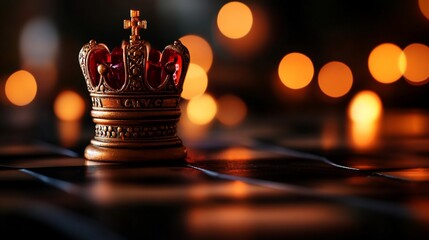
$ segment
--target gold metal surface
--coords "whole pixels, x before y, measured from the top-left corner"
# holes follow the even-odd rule
[[[140,12],[137,10],[130,10],[130,15],[131,19],[129,20],[124,20],[124,29],[131,29],[130,42],[131,44],[138,40],[140,40],[139,29],[146,29],[147,27],[147,21],[145,20],[139,20]]]
[[[100,61],[96,66],[96,71],[91,64],[95,55],[101,53],[111,54],[106,45],[92,40],[83,46],[79,54],[79,62],[90,94],[92,105],[91,115],[95,124],[95,132],[94,137],[86,148],[84,155],[87,160],[113,162],[139,162],[180,161],[186,158],[186,150],[177,134],[176,128],[181,114],[179,106],[180,96],[190,59],[189,53],[186,47],[178,40],[164,48],[164,52],[177,54],[180,61],[173,57],[177,62],[167,62],[160,71],[165,73],[161,79],[161,72],[158,77],[161,83],[156,87],[149,83],[149,78],[154,76],[148,74],[146,70],[149,63],[149,53],[151,49],[149,42],[140,39],[139,28],[146,28],[146,20],[139,21],[139,12],[135,10],[130,10],[131,20],[124,20],[124,28],[131,28],[130,42],[124,41],[121,47],[123,51],[123,71],[125,82],[120,86],[116,88],[109,78],[113,68],[113,63]],[[180,76],[177,80],[175,65],[182,64]]]

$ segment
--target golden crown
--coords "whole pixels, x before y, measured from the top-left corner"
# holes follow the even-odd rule
[[[179,106],[180,95],[190,60],[189,50],[178,40],[164,48],[162,52],[152,48],[148,41],[140,39],[139,29],[146,29],[148,22],[139,19],[139,10],[130,10],[131,20],[124,20],[124,29],[131,29],[130,41],[123,41],[121,47],[116,47],[110,52],[106,45],[92,40],[83,46],[79,53],[79,62],[91,97],[92,105],[91,115],[95,124],[95,136],[85,150],[85,157],[90,160],[101,161],[152,161],[185,159],[186,151],[176,133],[176,127],[181,114]]]

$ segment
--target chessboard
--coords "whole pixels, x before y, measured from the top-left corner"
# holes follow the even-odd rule
[[[343,121],[336,119],[304,116],[300,118],[291,117],[255,120],[237,129],[213,129],[205,138],[194,141],[183,139],[188,151],[187,161],[171,164],[133,164],[93,162],[83,159],[83,148],[65,148],[56,143],[39,139],[24,139],[2,143],[0,149],[0,227],[3,235],[15,238],[86,239],[312,239],[316,238],[335,239],[427,239],[429,232],[429,113],[419,112],[424,128],[416,131],[396,125],[382,128],[377,144],[371,143],[372,149],[354,148],[352,142],[344,134],[347,130]],[[395,118],[407,116],[411,113],[398,113]],[[332,124],[337,127],[338,131],[329,128]],[[83,145],[88,142],[89,138],[83,138]],[[360,140],[368,140],[368,135]]]

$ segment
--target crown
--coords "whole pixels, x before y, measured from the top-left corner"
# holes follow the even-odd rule
[[[146,20],[139,20],[139,10],[130,10],[131,20],[124,20],[124,29],[131,29],[130,41],[123,41],[120,47],[113,48],[111,52],[106,45],[92,40],[81,48],[79,55],[79,61],[91,99],[92,105],[91,115],[95,124],[95,135],[85,150],[85,157],[90,160],[99,161],[151,161],[184,159],[186,155],[186,150],[176,132],[176,126],[181,114],[179,104],[180,96],[190,60],[189,50],[178,40],[164,48],[162,52],[152,48],[148,41],[140,39],[139,30],[148,28]]]

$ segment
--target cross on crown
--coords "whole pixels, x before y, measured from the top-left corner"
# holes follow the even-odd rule
[[[129,20],[124,20],[124,29],[131,29],[130,42],[132,44],[137,41],[140,40],[139,29],[147,29],[147,21],[145,20],[140,20],[139,18],[140,12],[137,10],[130,10],[130,15],[131,19]]]

